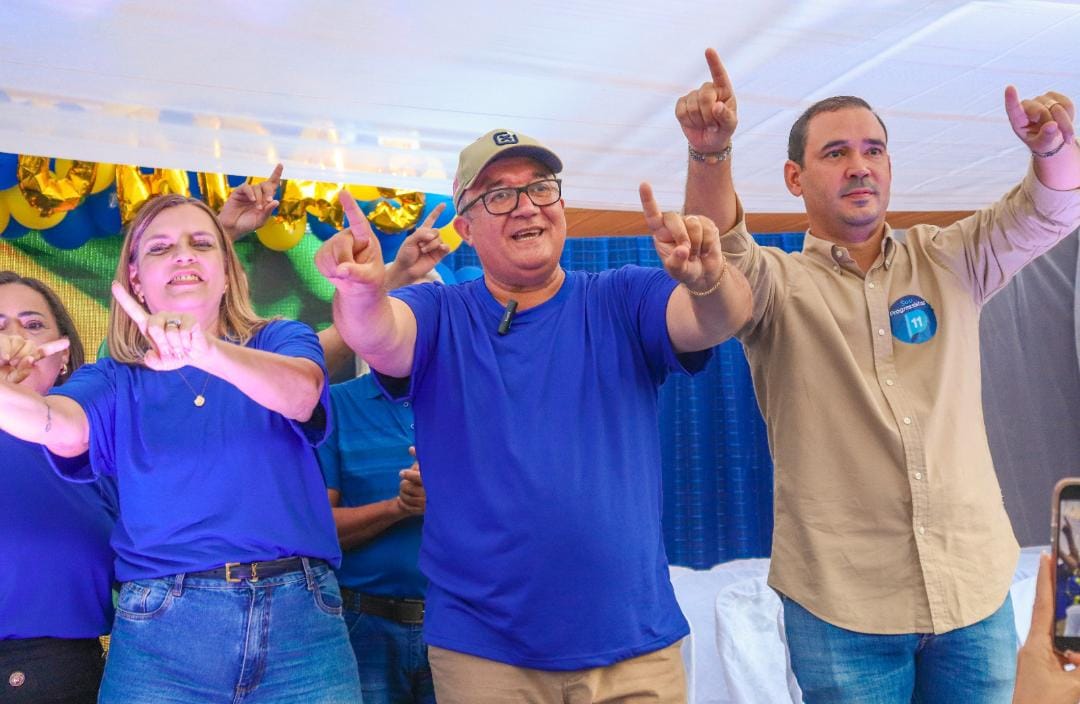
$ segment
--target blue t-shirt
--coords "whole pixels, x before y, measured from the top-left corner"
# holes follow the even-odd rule
[[[108,543],[115,516],[115,493],[111,479],[84,485],[65,481],[52,470],[40,445],[28,443],[0,431],[0,455],[5,469],[0,503],[0,640],[44,637],[65,638],[92,638],[109,632],[113,614],[111,590],[114,558]]]
[[[408,304],[419,322],[410,387],[416,416],[416,445],[428,494],[420,566],[429,580],[424,637],[430,644],[515,665],[545,670],[567,670],[603,666],[665,647],[689,633],[670,582],[661,526],[662,498],[661,458],[657,414],[657,389],[670,371],[698,371],[712,352],[677,356],[667,332],[665,307],[676,284],[663,270],[628,267],[596,274],[570,271],[556,296],[541,305],[518,313],[505,336],[496,333],[503,310],[480,279],[458,286],[416,285],[392,293]]]
[[[258,404],[228,382],[191,367],[164,372],[105,359],[81,368],[55,393],[73,398],[86,412],[90,427],[89,461],[73,462],[51,455],[58,472],[78,482],[102,475],[117,477],[120,513],[111,541],[117,555],[116,574],[121,582],[217,568],[225,563],[267,560],[290,556],[320,557],[336,565],[341,559],[335,529],[313,446],[321,442],[329,427],[328,387],[324,384],[320,403],[309,422],[299,424]],[[308,326],[292,321],[271,321],[247,343],[251,348],[313,360],[326,372],[318,339]],[[189,384],[204,394],[205,406],[196,408]]]
[[[335,428],[317,451],[327,487],[341,491],[341,507],[356,507],[396,497],[399,492],[400,470],[410,467],[414,460],[407,450],[414,442],[414,420],[410,401],[395,403],[386,399],[369,374],[330,387]],[[417,565],[423,521],[422,516],[413,516],[399,521],[365,544],[344,552],[338,576],[340,584],[356,591],[385,597],[423,598],[427,582]]]

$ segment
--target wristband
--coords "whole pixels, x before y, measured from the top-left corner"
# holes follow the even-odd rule
[[[698,151],[688,144],[688,154],[690,159],[695,161],[712,164],[723,162],[729,158],[732,152],[732,145],[730,144],[722,150],[718,152],[710,152],[704,153]]]

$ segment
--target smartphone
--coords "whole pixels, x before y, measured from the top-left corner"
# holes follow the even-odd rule
[[[1080,653],[1080,477],[1062,479],[1055,485],[1052,508],[1052,550],[1054,569],[1054,592],[1055,614],[1053,630],[1054,649],[1060,652],[1070,650]]]

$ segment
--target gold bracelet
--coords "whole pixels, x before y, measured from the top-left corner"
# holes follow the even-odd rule
[[[713,293],[721,286],[727,267],[727,260],[725,255],[722,265],[720,273],[715,283],[711,287],[704,291],[696,291],[690,288],[683,282],[684,287],[690,295],[698,297],[703,297]]]

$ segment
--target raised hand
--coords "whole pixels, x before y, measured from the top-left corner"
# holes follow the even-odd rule
[[[9,383],[16,384],[20,383],[28,377],[38,361],[44,358],[68,349],[70,343],[68,338],[64,337],[39,345],[33,341],[16,335],[0,334],[0,377]]]
[[[428,274],[449,252],[449,248],[442,240],[434,224],[446,208],[446,202],[437,205],[420,226],[403,241],[393,262],[395,283],[399,285],[408,285]]]
[[[336,288],[342,295],[373,294],[380,293],[385,282],[386,274],[379,243],[370,226],[366,217],[349,192],[343,189],[338,196],[349,222],[349,226],[328,239],[315,254],[315,266]]]
[[[675,106],[675,115],[690,145],[699,152],[708,153],[719,152],[729,146],[737,124],[737,103],[729,78],[717,52],[711,48],[706,50],[705,55],[711,76],[710,80],[678,99]]]
[[[1051,91],[1032,99],[1020,100],[1016,87],[1008,86],[1005,91],[1005,108],[1013,130],[1032,152],[1044,154],[1075,139],[1075,107],[1071,100],[1063,94]]]
[[[253,185],[245,183],[233,189],[230,193],[218,216],[227,237],[234,240],[242,235],[257,229],[265,223],[279,203],[275,197],[280,184],[283,167],[279,162],[266,181]]]
[[[195,317],[185,313],[162,312],[151,314],[115,280],[112,284],[112,294],[118,305],[133,321],[152,347],[144,356],[143,363],[149,368],[160,371],[171,370],[195,364],[207,354],[210,343]]]
[[[719,230],[709,218],[694,215],[684,216],[675,212],[661,212],[649,183],[642,183],[639,188],[639,194],[646,222],[652,234],[656,251],[669,275],[686,286],[693,292],[701,293],[709,290],[718,282],[723,271],[724,261]]]

